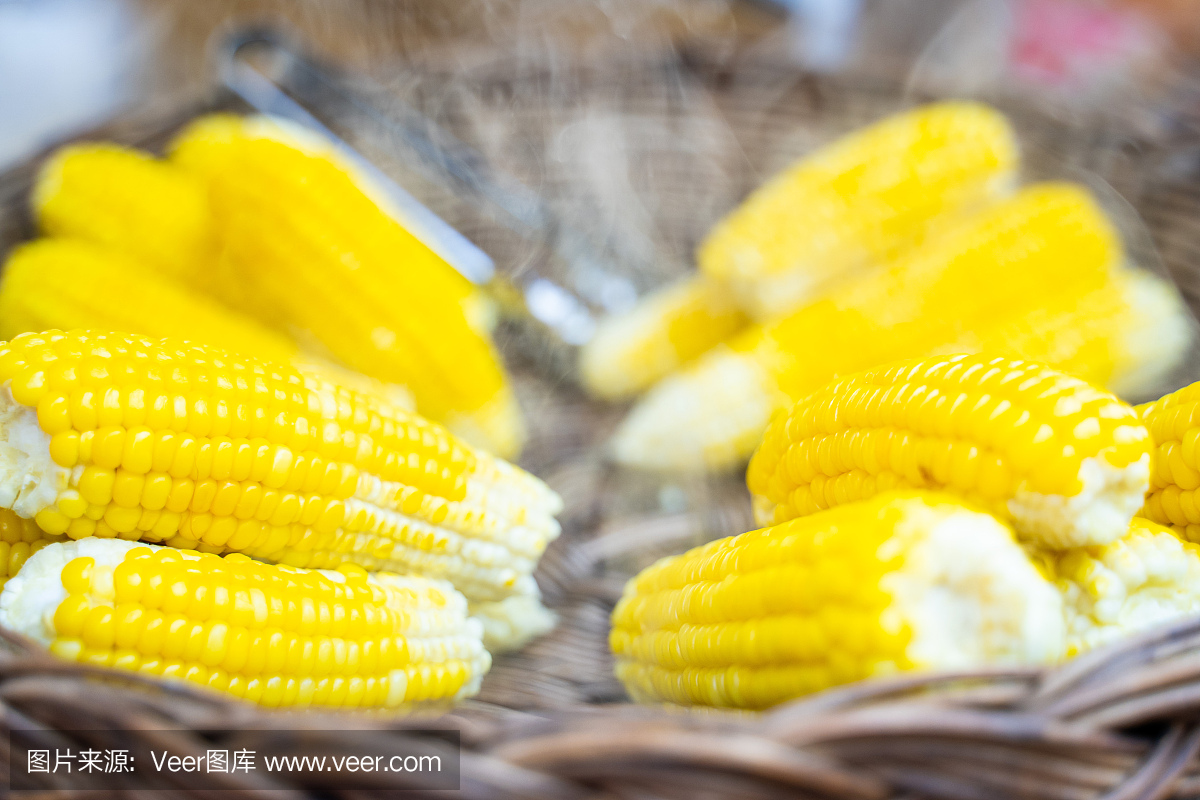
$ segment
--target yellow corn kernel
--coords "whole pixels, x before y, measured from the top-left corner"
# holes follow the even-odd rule
[[[983,352],[1042,361],[1093,383],[1137,395],[1154,388],[1187,352],[1192,325],[1175,288],[1147,274],[1118,267],[1123,257],[1117,233],[1087,192],[1069,184],[1033,185],[917,251],[771,323],[754,327],[654,387],[634,408],[613,439],[616,459],[631,466],[665,470],[729,469],[747,459],[772,415],[836,377],[901,359],[956,352]]]
[[[631,579],[613,613],[610,644],[616,659],[616,674],[636,701],[762,709],[795,697],[864,678],[909,670],[978,668],[991,665],[1052,663],[1061,657],[1066,643],[1060,596],[1026,556],[1005,525],[944,495],[911,492],[886,494],[771,527],[719,540],[658,562]]]
[[[61,534],[53,534],[45,532],[31,519],[22,519],[9,509],[0,509],[0,589],[16,574],[29,557],[51,543],[63,541],[68,537]]]
[[[214,290],[223,301],[278,329],[300,329],[311,335],[339,362],[382,381],[406,385],[414,392],[420,412],[449,426],[460,435],[506,458],[518,453],[524,437],[523,423],[500,361],[488,336],[473,322],[479,302],[474,288],[400,224],[385,195],[339,158],[331,145],[313,134],[266,118],[239,118],[225,115],[200,119],[176,138],[171,159],[203,180],[209,189],[217,233],[225,249]]]
[[[140,151],[109,143],[87,143],[60,148],[42,167],[33,190],[32,203],[42,230],[50,235],[75,237],[106,246],[152,266],[155,270],[172,277],[202,276],[215,251],[208,200],[203,184],[187,172]],[[117,290],[112,285],[101,297]]]
[[[746,306],[762,318],[783,313],[823,292],[831,284],[865,268],[883,264],[938,235],[957,218],[1007,194],[1015,187],[1018,156],[1015,138],[1005,119],[993,109],[970,102],[943,102],[891,116],[808,155],[761,187],[711,231],[697,252],[700,270],[733,286]]]
[[[1123,536],[1148,484],[1150,436],[1132,408],[1105,391],[1039,364],[993,357],[962,355],[903,362],[840,379],[802,400],[772,421],[746,475],[760,523],[775,523],[867,497],[893,488],[944,489],[1013,523],[1020,534],[1051,549],[1106,543]]]
[[[270,706],[328,705],[346,707],[395,707],[425,700],[454,700],[474,694],[490,664],[479,622],[467,618],[467,600],[446,582],[384,573],[369,576],[361,570],[311,571],[260,563],[235,554],[224,558],[192,551],[176,551],[115,540],[92,540],[48,545],[25,565],[0,594],[0,624],[40,641],[61,657],[122,669],[147,671],[224,690]],[[334,675],[356,689],[336,696],[299,695],[299,681]],[[271,598],[272,604],[251,616],[236,614],[239,605],[253,605],[255,595]],[[230,688],[235,677],[241,682],[259,681],[265,688],[257,697]],[[245,641],[262,641],[266,657],[249,660]],[[129,591],[140,586],[162,586],[164,592]],[[366,651],[374,655],[367,664],[360,656]]]
[[[1200,546],[1184,540],[1173,530],[1136,516],[1124,536],[1106,545],[1045,554],[1053,565],[1055,582],[1063,597],[1067,623],[1067,654],[1072,657],[1125,635],[1200,612]]]
[[[333,568],[348,561],[370,569],[411,573],[449,580],[475,603],[537,594],[532,572],[544,548],[560,531],[554,518],[561,501],[541,481],[513,466],[462,443],[442,427],[381,400],[288,367],[178,340],[153,340],[130,334],[55,331],[23,335],[0,347],[0,383],[11,380],[13,400],[0,399],[0,441],[44,441],[36,409],[51,395],[68,398],[68,408],[86,394],[95,410],[79,421],[96,429],[72,430],[93,444],[78,447],[77,463],[68,469],[55,462],[51,453],[0,447],[0,505],[32,517],[51,510],[64,516],[70,536],[122,537],[218,552],[239,552],[273,562],[308,568]],[[120,423],[134,398],[165,413],[130,428]],[[58,382],[40,379],[49,371],[61,376]],[[231,422],[227,428],[217,426],[226,411]]]
[[[601,322],[592,338],[580,352],[580,367],[584,384],[590,393],[602,398],[617,399],[639,393],[666,375],[747,327],[749,320],[736,304],[725,286],[703,275],[696,275],[677,282],[646,297],[633,310]]]

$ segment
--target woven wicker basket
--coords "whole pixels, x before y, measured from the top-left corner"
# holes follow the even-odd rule
[[[954,798],[960,800],[1024,797],[1066,800],[1200,796],[1200,621],[1189,621],[1078,659],[1059,669],[906,677],[839,688],[759,715],[675,711],[629,705],[614,677],[607,645],[608,615],[627,577],[660,555],[752,527],[746,491],[738,477],[659,482],[617,471],[604,461],[603,444],[622,411],[590,402],[561,377],[536,368],[523,338],[511,331],[502,336],[534,431],[523,462],[565,497],[564,534],[547,553],[537,575],[548,602],[562,617],[558,629],[515,655],[498,659],[479,697],[435,720],[462,731],[461,796],[475,798]],[[653,283],[678,270],[710,223],[762,178],[817,143],[909,102],[895,83],[798,76],[790,67],[766,64],[731,72],[719,60],[687,52],[664,62],[615,64],[567,73],[492,67],[472,76],[413,75],[386,89],[443,123],[501,167],[542,192],[567,216],[588,219],[638,243],[663,272],[639,278]],[[33,730],[49,743],[97,744],[78,731],[105,731],[109,742],[166,742],[180,755],[235,743],[218,731],[253,730],[258,753],[389,754],[424,736],[431,719],[268,712],[185,687],[56,661],[35,645],[0,631],[0,718],[7,729]],[[1200,193],[1189,143],[1170,131],[1149,136],[1118,117],[1065,123],[1009,102],[1034,177],[1088,174],[1114,187],[1141,215],[1124,214],[1133,255],[1146,264],[1158,253],[1195,308],[1200,305]],[[364,792],[340,790],[322,773],[258,774],[141,773],[123,789],[222,790],[220,797],[249,797],[260,789],[289,790],[294,797],[358,797]],[[526,268],[536,245],[516,240],[434,191],[423,198],[492,253],[505,271]],[[36,160],[0,178],[0,249],[31,234],[25,203]],[[233,103],[219,97],[210,105],[156,120],[123,120],[100,135],[154,148],[196,112]],[[378,787],[445,796],[397,773],[377,773]],[[599,159],[626,184],[588,179]],[[8,740],[0,741],[0,787],[11,767]],[[386,150],[364,136],[358,146],[385,162]]]

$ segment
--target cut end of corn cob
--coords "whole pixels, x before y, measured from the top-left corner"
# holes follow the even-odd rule
[[[483,627],[483,642],[488,651],[495,654],[518,650],[532,640],[548,633],[558,624],[557,614],[544,606],[537,595],[520,595],[489,603],[471,603],[470,608],[471,617],[479,620]]]
[[[77,539],[89,537],[137,539],[214,552],[237,552],[298,567],[330,568],[349,562],[374,570],[412,573],[450,580],[472,600],[484,602],[537,593],[531,573],[545,547],[560,532],[554,516],[562,505],[556,494],[533,476],[484,452],[473,451],[441,427],[380,400],[284,366],[236,356],[214,348],[124,334],[54,331],[18,337],[0,348],[0,505],[35,519],[43,530]]]
[[[216,232],[223,246],[222,278],[213,288],[223,301],[280,329],[309,335],[339,363],[383,381],[407,386],[415,395],[419,411],[506,458],[517,454],[525,432],[502,365],[485,330],[481,332],[476,288],[405,227],[402,216],[382,191],[317,134],[273,118],[220,116],[195,121],[172,144],[171,160],[201,178],[209,190]]]
[[[0,507],[11,510],[23,519],[31,519],[44,510],[54,508],[62,494],[69,491],[71,476],[70,470],[54,461],[52,454],[52,438],[39,426],[36,410],[23,406],[14,400],[10,384],[0,388]],[[56,530],[54,534],[63,534],[63,530]]]
[[[697,252],[701,270],[736,287],[745,305],[762,317],[783,313],[859,269],[880,264],[934,236],[958,219],[1015,189],[1018,154],[1014,135],[1003,116],[984,105],[966,102],[946,102],[921,107],[883,120],[816,151],[761,187],[715,227]]]
[[[650,390],[622,422],[611,442],[612,457],[620,464],[641,469],[683,473],[727,470],[742,464],[758,442],[774,411],[786,403],[768,371],[756,360],[723,345],[691,368],[667,377]]]
[[[644,298],[629,312],[601,321],[592,339],[581,350],[580,367],[584,383],[589,392],[604,399],[619,399],[639,393],[668,374],[729,338],[748,325],[749,321],[731,297],[727,287],[703,275],[697,275],[679,281]]]
[[[1200,547],[1182,540],[1171,530],[1145,519],[1135,518],[1125,536],[1105,546],[1066,551],[1053,556],[1056,583],[1063,596],[1067,622],[1067,655],[1072,656],[1102,645],[1128,634],[1200,612]]]
[[[897,488],[946,489],[1014,524],[1020,535],[1052,549],[1109,543],[1125,534],[1149,482],[1150,436],[1133,409],[1109,393],[1039,364],[984,355],[959,356],[903,362],[839,380],[805,398],[773,420],[748,468],[747,480],[761,524],[773,524]]]
[[[267,706],[396,707],[421,701],[457,699],[475,693],[491,659],[482,644],[480,623],[467,619],[467,601],[447,583],[385,574],[370,576],[360,569],[312,571],[262,564],[236,554],[227,557],[95,538],[48,545],[30,558],[0,594],[0,624],[45,644],[58,657],[193,682]]]
[[[717,541],[656,563],[629,582],[613,614],[612,647],[617,659],[616,673],[636,700],[761,709],[804,694],[864,678],[915,669],[960,669],[1002,664],[1046,664],[1062,657],[1065,639],[1061,600],[1051,583],[1039,574],[1005,525],[948,497],[922,493],[892,493],[769,528]]]
[[[43,166],[32,192],[32,204],[42,230],[52,235],[76,237],[115,248],[175,278],[201,278],[214,250],[212,223],[206,190],[195,177],[144,152],[109,143],[87,143],[60,148]]]

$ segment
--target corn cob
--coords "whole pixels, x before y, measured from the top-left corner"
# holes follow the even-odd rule
[[[616,673],[635,700],[761,709],[807,693],[872,676],[917,669],[955,669],[997,664],[1039,664],[1057,661],[1065,647],[1061,600],[1051,583],[1039,574],[1005,525],[946,496],[914,492],[887,494],[761,530],[719,540],[656,563],[630,581],[614,612],[610,643],[617,660]]]
[[[0,509],[0,591],[7,581],[17,573],[30,556],[49,544],[66,540],[65,535],[50,535],[40,530],[33,521],[20,518],[12,510]]]
[[[295,342],[248,317],[230,310],[111,249],[84,240],[48,238],[21,245],[11,253],[0,276],[0,340],[8,340],[21,333],[57,329],[125,330],[157,338],[199,339],[208,344],[245,355],[294,364],[298,369],[379,397],[408,411],[416,407],[411,394],[404,386],[383,383],[300,352]]]
[[[38,335],[22,335],[0,348],[0,385],[9,384],[0,401],[0,507],[10,508],[50,533],[147,541],[212,552],[236,552],[297,567],[332,568],[350,561],[368,569],[417,574],[450,581],[473,602],[488,602],[515,595],[537,595],[531,572],[547,543],[557,535],[558,497],[534,477],[487,454],[471,450],[439,426],[376,399],[281,365],[235,356],[213,348],[125,334],[53,331]]]
[[[445,582],[383,574],[371,575],[350,566],[337,571],[313,571],[263,564],[237,554],[224,557],[115,540],[87,539],[48,546],[32,557],[0,594],[0,624],[45,643],[55,655],[69,660],[190,681],[266,706],[395,707],[423,700],[450,700],[474,694],[490,664],[478,623],[467,618],[465,598]]]
[[[945,489],[1013,524],[1019,533],[1039,545],[1054,549],[1109,543],[1125,534],[1148,486],[1151,437],[1132,408],[1105,391],[1039,364],[981,355],[962,355],[902,362],[841,379],[810,395],[773,420],[748,468],[747,478],[759,524],[774,524],[896,488]]]
[[[319,138],[264,119],[221,116],[202,119],[183,132],[173,145],[172,160],[201,177],[209,188],[216,230],[225,250],[214,284],[222,300],[276,327],[306,331],[342,364],[384,381],[406,385],[414,392],[420,412],[451,427],[456,433],[505,457],[518,453],[524,436],[519,410],[488,335],[471,324],[477,296],[469,283],[397,222],[382,194],[338,159],[329,145]]]
[[[1191,542],[1200,542],[1200,509],[1196,506],[1200,484],[1200,451],[1196,448],[1200,438],[1200,381],[1166,395],[1157,400],[1137,407],[1138,413],[1151,435],[1152,448],[1150,487],[1139,515],[1159,524],[1167,526]]]
[[[1050,555],[1057,586],[1063,596],[1067,628],[1067,656],[1074,656],[1130,633],[1200,612],[1200,546],[1181,540],[1175,532],[1148,520],[1135,517],[1125,536],[1105,546],[1070,550]]]
[[[786,312],[860,269],[889,262],[905,251],[937,235],[957,218],[1007,194],[1015,187],[1018,153],[1012,131],[1001,114],[983,105],[964,102],[947,102],[921,107],[886,119],[812,153],[761,187],[710,232],[697,253],[699,268],[711,277],[730,283],[746,307],[762,318]]]
[[[613,439],[614,456],[625,465],[664,470],[730,469],[746,460],[772,415],[836,377],[899,359],[950,352],[984,352],[1047,361],[1089,381],[1129,391],[1144,391],[1184,357],[1192,325],[1174,289],[1149,275],[1117,267],[1123,257],[1116,233],[1087,193],[1070,185],[1047,184],[1031,187],[928,246],[769,325],[755,327],[654,387],[634,408]]]
[[[1081,297],[1073,307],[1042,308],[992,324],[982,323],[956,340],[936,349],[933,353],[989,352],[1013,355],[1050,364],[1059,370],[1104,386],[1120,396],[1147,396],[1166,383],[1171,372],[1180,365],[1195,339],[1195,323],[1174,284],[1141,269],[1122,268],[1097,289]]]
[[[591,393],[601,398],[617,399],[637,394],[680,366],[689,362],[746,327],[749,321],[729,295],[727,287],[702,275],[696,275],[665,287],[644,299],[630,312],[602,321],[593,337],[580,352],[580,366],[584,384]]]
[[[156,159],[146,153],[108,143],[89,143],[61,148],[43,165],[32,191],[32,204],[42,230],[53,235],[76,237],[112,247],[173,278],[204,279],[215,253],[211,218],[205,186],[198,179],[175,166]]]

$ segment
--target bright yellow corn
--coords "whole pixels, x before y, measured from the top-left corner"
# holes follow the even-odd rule
[[[31,558],[0,594],[0,624],[46,644],[55,655],[73,661],[189,681],[266,706],[366,708],[395,707],[420,701],[456,699],[476,693],[491,660],[482,644],[480,623],[467,619],[467,601],[446,582],[365,572],[353,566],[336,571],[311,571],[260,563],[240,555],[218,556],[114,540],[88,539],[48,546]]]
[[[185,171],[142,152],[109,143],[88,143],[61,148],[48,160],[39,173],[31,198],[42,231],[53,235],[76,237],[112,247],[173,278],[203,276],[214,255],[212,222],[204,184]]]
[[[698,250],[698,265],[707,275],[731,283],[746,306],[762,317],[778,315],[823,292],[829,285],[866,267],[883,264],[938,234],[957,217],[1006,195],[1015,186],[1018,155],[1013,133],[1002,115],[986,106],[962,101],[929,105],[890,117],[812,153],[758,189],[737,209],[715,227]]]
[[[458,434],[503,456],[515,455],[524,437],[520,415],[500,361],[486,333],[471,324],[479,302],[471,285],[397,222],[384,196],[342,162],[323,139],[264,119],[218,116],[201,119],[182,133],[173,146],[172,160],[201,177],[209,188],[216,230],[225,252],[213,284],[221,299],[273,326],[307,332],[341,363],[386,382],[404,384],[414,392],[420,412],[447,425]]]
[[[50,535],[40,530],[33,521],[20,518],[9,509],[0,509],[0,590],[12,576],[14,576],[30,556],[49,544],[66,540],[65,535]]]
[[[196,340],[233,352],[268,360],[292,363],[300,369],[362,392],[372,394],[409,411],[416,406],[410,392],[403,386],[386,384],[300,352],[294,341],[106,247],[81,239],[39,239],[14,249],[0,273],[0,340],[10,339],[21,333],[58,329],[124,330],[153,337]]]
[[[808,396],[773,420],[748,468],[747,480],[760,524],[773,524],[897,488],[945,489],[1013,523],[1020,535],[1053,549],[1108,543],[1124,535],[1148,485],[1151,440],[1134,409],[1103,390],[1039,364],[981,355],[961,355],[902,362],[841,379]]]
[[[639,393],[666,375],[746,328],[750,321],[733,300],[727,287],[701,274],[677,282],[646,297],[632,311],[602,321],[593,337],[580,352],[580,367],[584,383],[589,392],[601,398],[618,399]]]
[[[1094,648],[1127,634],[1200,612],[1200,546],[1184,541],[1173,531],[1148,520],[1135,517],[1126,535],[1105,546],[1071,550],[1050,555],[1057,586],[1063,595],[1067,626],[1067,655],[1071,656]]]
[[[697,361],[693,366],[662,381],[636,405],[613,439],[614,453],[619,462],[643,468],[671,470],[726,469],[745,462],[772,414],[836,377],[900,359],[950,352],[985,352],[1044,361],[1092,382],[1137,394],[1148,391],[1187,354],[1192,322],[1172,286],[1147,274],[1118,267],[1123,257],[1116,232],[1087,193],[1071,185],[1047,184],[1030,187],[918,251],[768,325],[755,327]]]
[[[12,382],[0,397],[0,471],[0,503],[54,534],[161,542],[179,548],[242,553],[274,562],[310,568],[332,568],[349,561],[369,568],[448,579],[472,601],[488,602],[515,595],[537,596],[532,571],[547,543],[557,535],[558,497],[534,477],[485,453],[472,450],[439,426],[382,401],[279,364],[244,358],[203,346],[124,334],[55,331],[20,336],[0,348],[0,383]]]
[[[87,327],[102,330],[127,330],[155,337],[197,338],[220,348],[273,361],[291,361],[299,351],[293,341],[174,282],[118,251],[83,239],[47,238],[21,245],[12,251],[0,274],[0,338],[7,340],[26,332]]]
[[[1200,487],[1200,382],[1182,388],[1155,401],[1138,407],[1137,411],[1150,433],[1153,445],[1151,464],[1150,487],[1139,515],[1172,528],[1191,542],[1200,542],[1200,509],[1197,505]]]
[[[1051,583],[1039,574],[1005,525],[948,497],[923,493],[892,493],[760,530],[720,540],[656,563],[629,582],[614,612],[610,643],[616,658],[616,673],[635,700],[760,709],[811,692],[873,676],[914,669],[962,669],[989,665],[1051,663],[1062,656],[1065,639],[1061,600]]]

